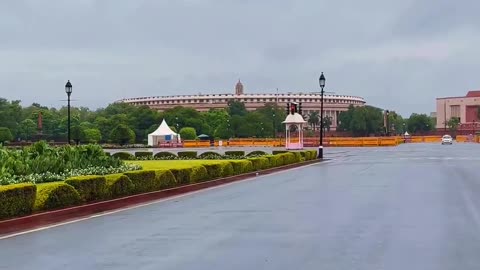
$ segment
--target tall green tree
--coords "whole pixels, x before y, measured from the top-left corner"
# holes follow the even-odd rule
[[[82,141],[89,143],[97,143],[101,141],[102,137],[100,130],[95,128],[91,128],[83,130],[83,136]]]
[[[17,137],[19,137],[24,140],[30,140],[37,132],[37,124],[32,120],[27,118],[20,122],[17,132]]]
[[[332,117],[328,116],[325,116],[323,120],[323,123],[324,131],[330,131],[332,123]]]
[[[185,127],[181,129],[180,132],[179,131],[182,140],[193,140],[197,139],[197,134],[195,129],[191,127]]]
[[[110,138],[112,142],[119,143],[120,145],[124,145],[130,143],[134,143],[135,141],[135,132],[125,124],[118,124],[112,131],[110,135]]]
[[[449,130],[453,133],[455,133],[457,130],[460,124],[460,118],[458,117],[452,117],[448,120],[447,124],[449,128]]]
[[[13,140],[13,136],[9,128],[5,127],[0,127],[0,143],[4,143],[8,141],[12,141]]]
[[[307,117],[308,117],[307,123],[315,130],[316,128],[320,123],[320,117],[319,112],[315,111],[313,111],[309,113]]]
[[[409,118],[407,121],[408,129],[409,133],[420,133],[429,131],[433,129],[434,128],[434,124],[431,118],[425,114],[421,114],[413,113]]]
[[[228,112],[230,116],[238,115],[239,116],[244,116],[248,113],[243,102],[239,101],[232,100],[228,102]]]

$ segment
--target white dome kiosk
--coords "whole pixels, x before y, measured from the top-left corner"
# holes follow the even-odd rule
[[[163,120],[160,126],[153,132],[149,134],[148,135],[148,145],[151,146],[158,146],[164,144],[178,144],[181,142],[180,135],[174,132],[167,124],[165,120]]]
[[[303,129],[306,122],[301,115],[296,112],[292,114],[288,114],[284,122],[286,129],[285,140],[285,146],[287,150],[296,150],[303,149],[304,142],[304,138]],[[296,129],[298,133],[298,137],[296,136],[292,137],[292,132],[295,132]]]

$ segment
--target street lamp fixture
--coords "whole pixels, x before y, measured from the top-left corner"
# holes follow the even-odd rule
[[[70,103],[70,99],[72,92],[72,85],[70,81],[68,80],[65,86],[65,91],[67,95],[67,110],[68,120],[67,125],[68,141],[69,145],[71,142],[71,120]]]
[[[275,118],[276,114],[275,116],[275,112],[274,109],[272,113],[273,117],[273,122],[272,120],[273,124],[273,138],[276,138],[276,123],[275,119],[276,120]]]
[[[324,89],[326,80],[324,75],[323,72],[322,72],[319,79],[319,85],[321,89],[321,100],[320,119],[320,139],[318,151],[318,157],[319,159],[323,159],[323,128],[324,124],[323,117],[323,105]]]

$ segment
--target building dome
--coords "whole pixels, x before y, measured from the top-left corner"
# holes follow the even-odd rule
[[[243,85],[240,80],[240,78],[235,87],[235,94],[238,95],[243,95],[244,93]]]

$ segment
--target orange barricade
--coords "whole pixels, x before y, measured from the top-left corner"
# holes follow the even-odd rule
[[[210,147],[210,142],[208,141],[200,141],[188,140],[184,140],[183,143],[183,147],[186,148],[206,147]]]

